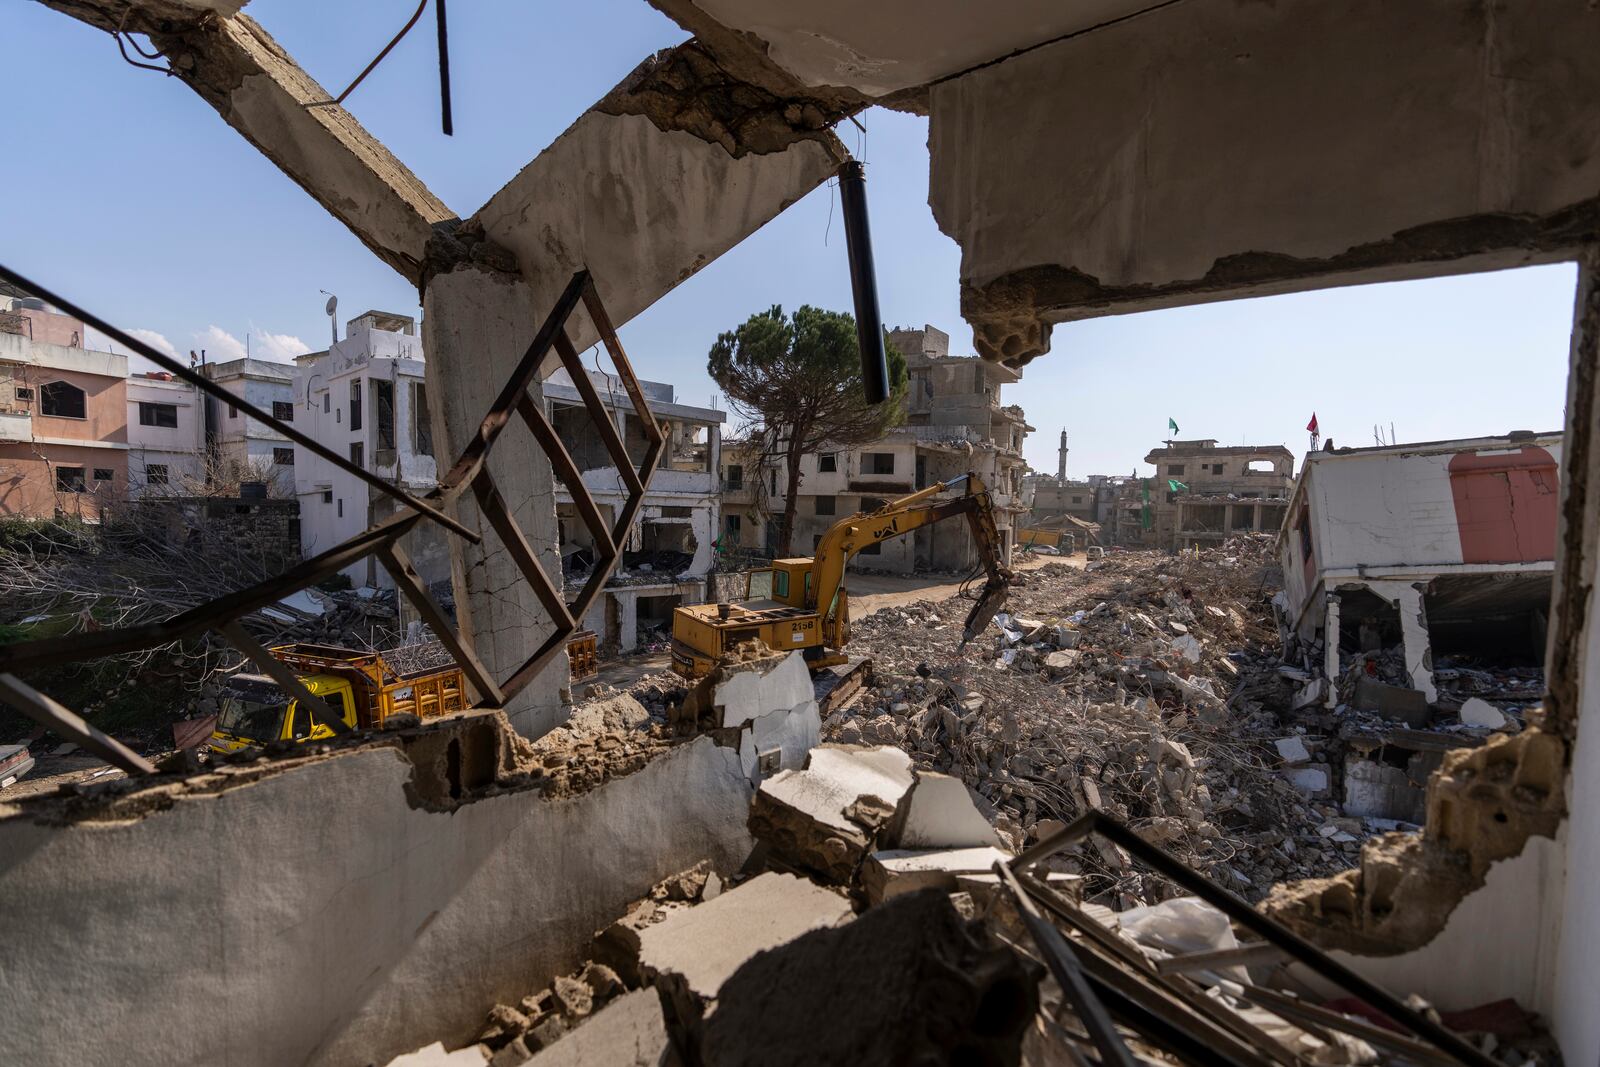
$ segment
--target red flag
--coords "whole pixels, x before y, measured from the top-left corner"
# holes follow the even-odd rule
[[[1318,422],[1314,412],[1305,430],[1313,434],[1319,433]]]

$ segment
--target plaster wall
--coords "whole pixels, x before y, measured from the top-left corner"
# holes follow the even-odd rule
[[[1600,93],[1600,13],[1583,0],[1524,5],[1461,0],[1254,3],[1226,0],[1207,4],[1169,4],[1142,16],[1044,45],[930,88],[931,204],[941,229],[962,245],[963,307],[984,356],[1024,360],[1048,348],[1048,322],[1171,304],[1540,261],[1577,246],[1583,227],[1557,213],[1592,202],[1600,180],[1600,115],[1589,105]]]
[[[237,1063],[378,1064],[427,1042],[468,1043],[481,1027],[486,1005],[516,1000],[580,963],[588,938],[662,877],[708,858],[724,872],[738,866],[751,847],[745,824],[752,788],[737,751],[700,739],[662,756],[637,773],[570,800],[545,800],[535,789],[471,799],[451,811],[427,810],[408,797],[409,760],[393,747],[368,747],[309,762],[211,795],[191,794],[137,818],[56,826],[10,811],[0,819],[0,921],[8,931],[0,997],[8,1006],[7,1053],[13,1060],[37,1065],[122,1062],[141,1049],[174,1066]]]

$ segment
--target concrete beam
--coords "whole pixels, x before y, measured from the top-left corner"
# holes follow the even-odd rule
[[[983,356],[1019,365],[1048,350],[1051,323],[1216,299],[1519,265],[1567,257],[1597,229],[1600,72],[1590,60],[1600,42],[1600,12],[1582,0],[1511,6],[1486,0],[1434,0],[1402,5],[1366,0],[1334,7],[1298,0],[1267,5],[1226,0],[1218,3],[1174,5],[1037,49],[934,86],[931,92],[932,205],[940,227],[962,245],[963,307]]]
[[[455,214],[344,108],[321,103],[333,99],[252,18],[236,14],[244,0],[159,0],[135,4],[108,0],[41,0],[50,7],[111,33],[119,27],[148,35],[180,79],[217,110],[226,121],[353,232],[377,256],[414,283],[420,281],[423,254],[434,225],[455,219]]]
[[[548,305],[577,268],[588,267],[614,321],[626,322],[828,178],[848,154],[826,125],[830,117],[813,107],[780,98],[730,79],[693,41],[647,60],[489,200],[464,227],[481,233],[485,242],[508,253],[538,298]],[[571,330],[580,349],[597,339],[581,310]]]

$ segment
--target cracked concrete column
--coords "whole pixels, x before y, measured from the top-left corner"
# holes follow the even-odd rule
[[[430,277],[423,294],[427,384],[433,411],[435,440],[445,442],[440,455],[459,456],[525,350],[549,308],[538,307],[531,289],[516,275],[471,264]],[[485,538],[475,547],[458,538],[449,539],[459,627],[493,675],[503,681],[526,660],[553,629],[553,623],[479,511],[469,491],[459,500],[458,517]],[[499,437],[487,463],[522,532],[559,589],[561,579],[552,473],[548,460],[521,423],[514,421]],[[563,721],[567,714],[560,695],[569,675],[564,652],[504,709],[513,727],[525,737],[538,737]],[[543,396],[537,383],[528,390],[538,402]]]

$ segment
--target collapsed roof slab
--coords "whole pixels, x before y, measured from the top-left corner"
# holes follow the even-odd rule
[[[1597,228],[1600,179],[1600,74],[1591,59],[1600,42],[1600,12],[1582,0],[1521,5],[1445,0],[1399,5],[1372,0],[1334,6],[1293,0],[1281,3],[1173,4],[1038,48],[931,87],[931,203],[939,226],[962,246],[962,306],[983,356],[1019,365],[1047,350],[1052,322],[1232,297],[1513,266],[1566,257]]]

